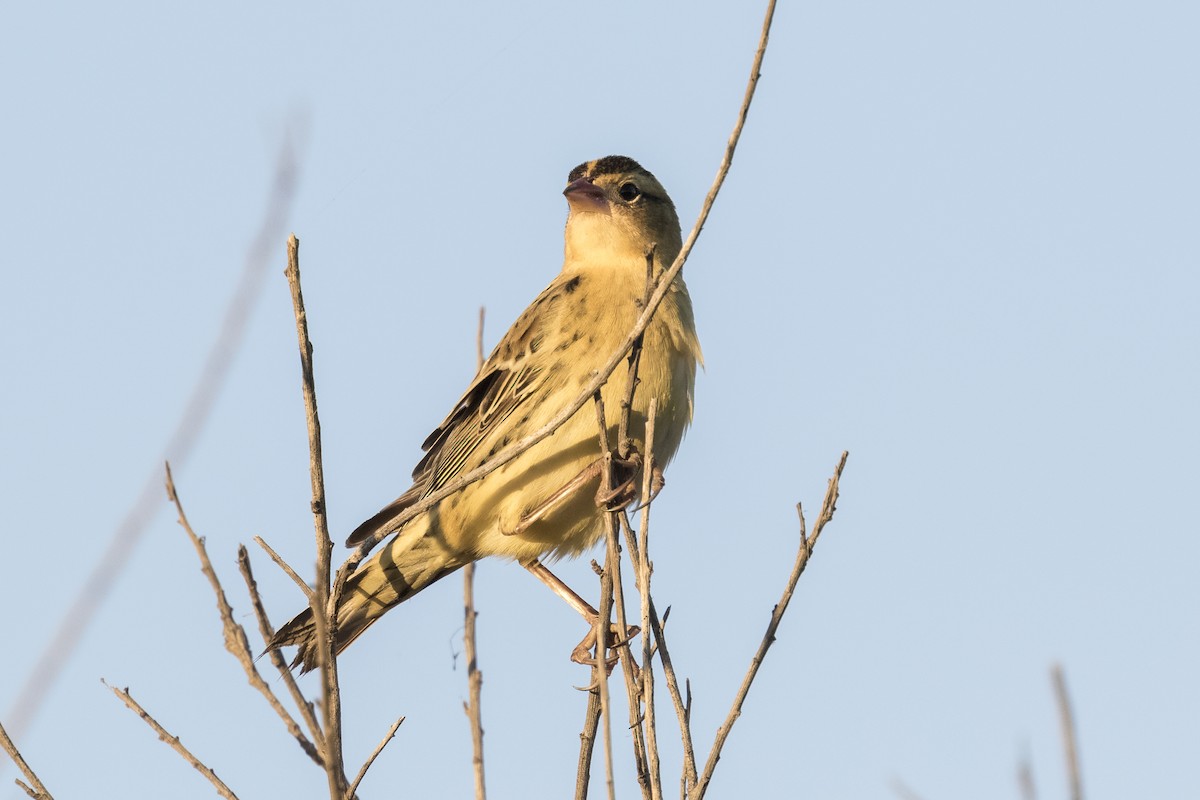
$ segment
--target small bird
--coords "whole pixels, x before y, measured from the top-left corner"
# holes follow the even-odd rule
[[[613,507],[616,492],[602,493],[598,417],[589,402],[554,433],[512,461],[395,529],[394,521],[407,508],[540,427],[573,401],[631,331],[643,305],[649,257],[656,277],[672,264],[681,249],[681,233],[674,205],[657,179],[630,157],[609,156],[575,166],[564,191],[568,203],[563,270],[517,319],[484,363],[459,402],[422,445],[425,455],[414,469],[412,487],[349,534],[347,546],[356,546],[381,531],[395,534],[349,578],[338,607],[334,649],[340,653],[389,609],[467,564],[490,555],[516,560],[538,574],[539,559],[579,555],[603,536],[605,509]],[[665,466],[673,457],[691,420],[696,366],[702,361],[691,301],[682,277],[676,277],[645,333],[628,432],[637,453],[644,452],[646,417],[651,397],[658,399],[653,454],[656,465]],[[299,648],[292,665],[306,672],[318,665],[312,610],[307,608],[278,631],[267,649],[295,645]],[[609,442],[615,444],[629,377],[620,366],[602,388]],[[626,474],[624,503],[633,500],[641,483],[639,462]]]

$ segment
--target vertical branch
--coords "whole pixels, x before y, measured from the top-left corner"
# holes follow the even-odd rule
[[[1082,800],[1083,796],[1081,776],[1077,745],[1075,721],[1063,671],[1060,664],[1055,664],[1051,669],[1053,683],[1058,706],[1062,731],[1064,754],[1068,775],[1071,800]]]
[[[606,556],[606,566],[600,573],[600,581],[601,589],[596,628],[597,633],[593,671],[594,679],[598,683],[605,751],[606,785],[609,800],[615,800],[615,784],[614,780],[611,723],[611,701],[608,682],[607,654],[611,631],[610,621],[613,601],[613,569],[619,569],[619,563],[609,563]]]
[[[486,800],[483,741],[483,731],[481,715],[481,695],[482,675],[478,667],[477,652],[476,617],[473,588],[476,562],[470,562],[463,568],[464,590],[464,649],[467,665],[468,689],[468,700],[463,707],[469,720],[472,734],[473,757],[472,761],[476,800]],[[477,373],[482,367],[484,362],[483,336],[484,332],[485,309],[481,306],[479,313],[476,346]]]
[[[592,675],[592,688],[598,691],[600,714],[599,720],[603,727],[606,768],[606,786],[610,800],[615,799],[615,786],[613,777],[610,698],[608,688],[608,676],[607,657],[611,628],[610,622],[613,600],[613,583],[612,570],[619,567],[619,563],[610,558],[606,550],[605,568],[601,569],[593,560],[593,567],[600,575],[600,593],[597,616],[594,625],[595,648]],[[608,438],[607,417],[601,389],[596,389],[593,399],[598,423],[600,448],[603,466],[600,477],[599,488],[602,495],[607,495],[612,487],[612,455]],[[611,524],[608,531],[611,539]],[[589,703],[589,717],[591,712]]]
[[[576,791],[574,796],[575,800],[586,800],[590,781],[590,773],[595,741],[601,713],[601,704],[598,686],[594,685],[588,689],[589,700],[585,713],[583,729],[580,734],[581,744],[577,767]]]
[[[1017,780],[1021,793],[1021,800],[1037,800],[1037,795],[1036,786],[1033,775],[1032,766],[1027,752],[1021,759],[1018,765],[1017,774]]]
[[[288,240],[288,265],[285,271],[292,297],[301,359],[303,392],[310,450],[311,502],[316,539],[317,557],[316,587],[310,600],[314,618],[318,656],[322,679],[325,741],[324,756],[331,800],[344,800],[347,784],[343,764],[340,697],[334,646],[336,634],[336,593],[330,594],[330,583],[332,543],[328,531],[319,417],[316,404],[311,342],[301,288],[297,237],[293,233]]]
[[[635,561],[640,602],[642,641],[641,698],[644,709],[648,769],[652,800],[662,800],[661,772],[657,739],[651,640],[650,611],[650,585],[651,567],[648,554],[649,515],[652,498],[655,466],[653,445],[657,410],[657,398],[651,398],[648,406],[645,437],[646,449],[641,496],[643,503],[639,528],[639,547],[630,555]]]

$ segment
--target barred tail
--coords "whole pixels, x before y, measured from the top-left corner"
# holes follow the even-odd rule
[[[339,604],[334,649],[338,655],[384,613],[438,580],[462,567],[468,560],[446,548],[441,540],[431,532],[413,528],[428,528],[427,517],[415,520],[396,537],[384,544],[383,548],[360,566],[347,582]],[[299,646],[291,667],[300,666],[302,675],[318,666],[316,631],[311,608],[307,608],[278,630],[266,650],[272,650],[291,645]]]

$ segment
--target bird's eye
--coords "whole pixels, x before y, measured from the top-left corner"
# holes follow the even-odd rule
[[[623,183],[619,188],[618,193],[621,198],[627,202],[631,202],[640,196],[641,192],[635,184],[631,182]]]

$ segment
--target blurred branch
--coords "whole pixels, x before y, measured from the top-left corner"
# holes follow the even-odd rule
[[[158,734],[159,738],[177,752],[212,784],[219,794],[229,800],[239,800],[233,792],[224,782],[220,780],[213,770],[204,764],[190,752],[181,742],[178,737],[170,734],[163,726],[132,698],[127,689],[119,689],[110,685],[102,679],[102,683],[107,687],[133,711],[137,714]]]
[[[1036,786],[1033,775],[1032,765],[1027,752],[1020,760],[1018,765],[1017,778],[1022,800],[1036,800],[1037,796]]]
[[[158,464],[166,460],[181,466],[187,462],[225,382],[231,364],[243,342],[251,313],[260,295],[269,266],[274,262],[274,247],[281,236],[295,196],[299,170],[294,140],[299,137],[292,129],[281,146],[262,221],[245,258],[242,274],[226,309],[222,325],[202,367],[175,430],[137,496],[110,539],[106,549],[89,574],[29,674],[6,718],[18,740],[37,714],[61,670],[124,569],[135,546],[160,508],[161,479]]]
[[[922,800],[921,796],[909,788],[903,781],[898,778],[893,778],[891,782],[891,787],[893,791],[900,800]]]
[[[222,586],[212,566],[203,539],[198,537],[187,518],[173,482],[171,467],[169,463],[165,465],[166,475],[166,491],[178,514],[178,522],[183,528],[195,548],[201,564],[201,568],[215,595],[218,612],[222,622],[225,648],[241,665],[251,686],[261,694],[280,718],[306,754],[318,764],[324,764],[316,748],[304,734],[297,722],[290,715],[257,670],[244,628],[234,621],[232,609],[228,602]]]
[[[831,478],[811,537],[806,534],[806,526],[802,508],[797,504],[800,526],[800,546],[796,561],[780,601],[774,608],[766,630],[725,721],[719,728],[703,772],[691,793],[692,800],[699,800],[705,795],[721,751],[734,724],[740,715],[744,701],[768,650],[774,642],[777,629],[792,597],[799,579],[805,569],[817,541],[826,524],[831,520],[836,509],[839,481],[848,457],[848,452],[843,452]]]
[[[15,781],[25,792],[28,796],[37,800],[53,800],[52,795],[33,770],[24,759],[2,724],[0,724],[0,745],[30,782],[31,785],[27,785],[18,779]]]
[[[1058,706],[1062,732],[1064,755],[1069,780],[1070,800],[1083,800],[1083,793],[1080,766],[1077,746],[1076,729],[1074,717],[1063,670],[1059,663],[1052,666],[1051,675]]]

